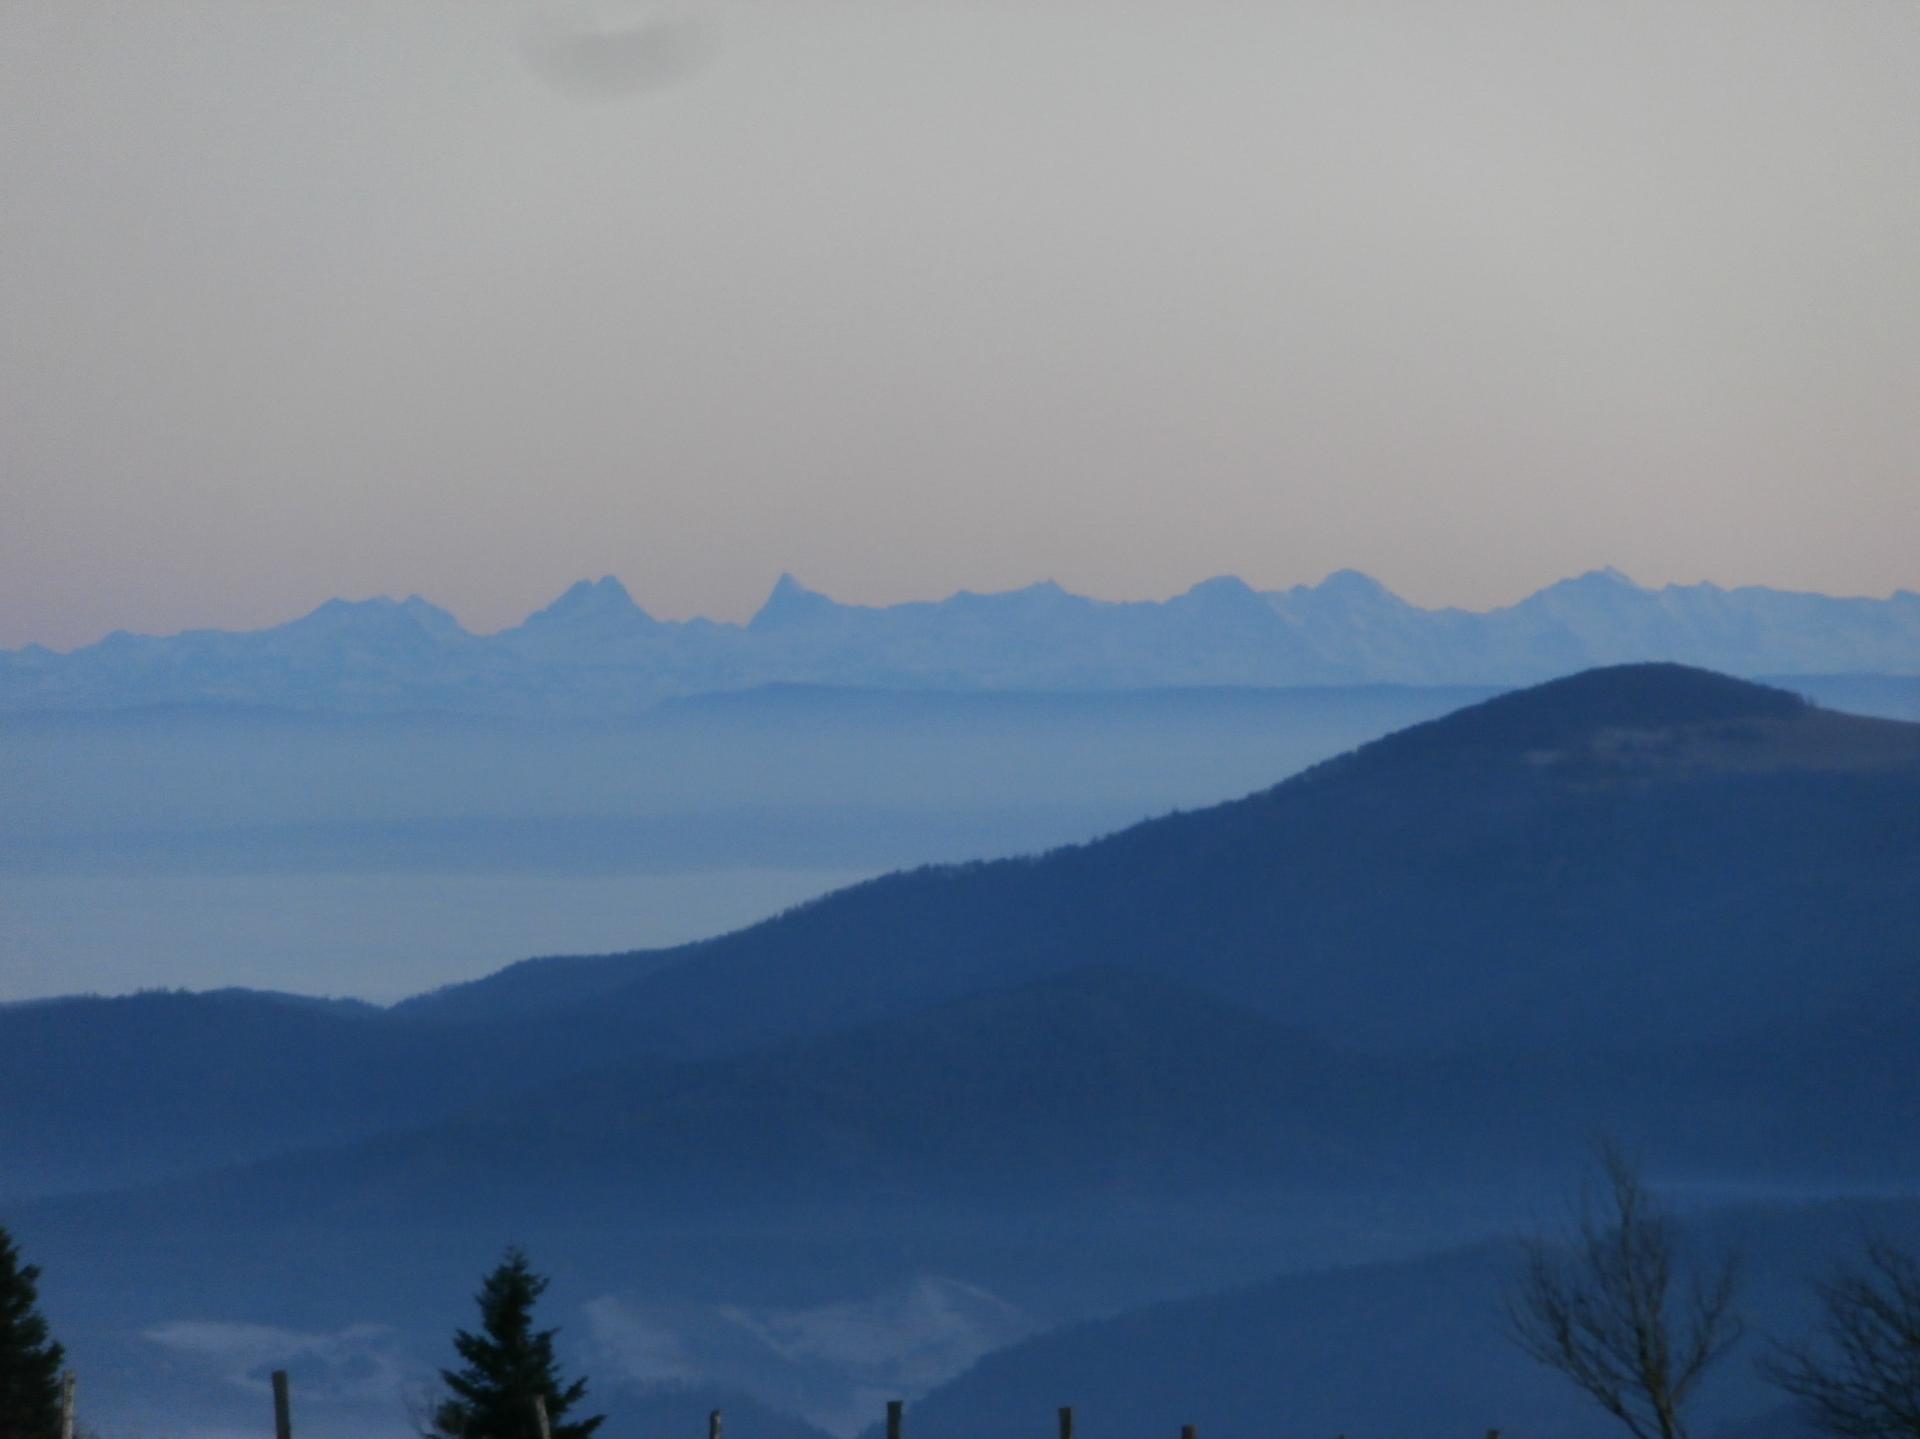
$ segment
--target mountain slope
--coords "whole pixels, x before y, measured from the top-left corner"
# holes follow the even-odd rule
[[[267,1214],[284,1223],[410,1224],[409,1216],[550,1224],[645,1211],[658,1217],[726,1208],[753,1211],[846,1201],[1003,1205],[1016,1187],[1023,1203],[1055,1204],[1063,1195],[1107,1192],[1160,1197],[1257,1186],[1379,1184],[1393,1166],[1355,1152],[1338,1092],[1368,1080],[1370,1068],[1192,990],[1124,971],[1088,970],[1008,990],[976,994],[889,1022],[715,1062],[596,1069],[472,1106],[456,1117],[337,1147],[314,1149],[143,1192],[117,1223],[254,1224]]]
[[[117,998],[84,998],[0,1006],[0,1197],[100,1187],[178,1175],[312,1145],[341,1142],[432,1118],[516,1091],[528,1083],[576,1068],[520,1046],[507,1028],[478,1045],[468,1033],[399,1026],[373,1006],[230,989],[208,993],[152,992]]]
[[[1445,1052],[1485,1046],[1603,1048],[1726,1039],[1870,1005],[1914,1006],[1909,945],[1920,924],[1920,726],[1831,715],[1777,691],[1674,666],[1631,666],[1589,673],[1490,701],[1391,736],[1243,801],[1145,823],[1107,839],[1037,858],[896,874],[829,897],[766,924],[701,945],[584,1011],[538,1019],[677,1053],[722,1052],[785,1034],[843,1027],[966,992],[1096,963],[1165,972],[1330,1039],[1386,1050]]]
[[[1176,982],[1124,970],[1093,968],[954,999],[901,1017],[711,1061],[613,1064],[538,1082],[528,1068],[517,1092],[468,1070],[469,1100],[453,1115],[411,1124],[387,1106],[387,1132],[340,1145],[318,1135],[293,1153],[80,1203],[49,1202],[127,1234],[142,1227],[410,1229],[419,1225],[574,1226],[645,1214],[654,1223],[855,1207],[976,1215],[1119,1200],[1141,1207],[1223,1204],[1283,1192],[1408,1193],[1433,1182],[1467,1188],[1558,1162],[1572,1133],[1632,1133],[1653,1157],[1702,1172],[1825,1176],[1869,1183],[1911,1181],[1912,1107],[1920,1098],[1903,1031],[1881,1022],[1882,1044],[1862,1045],[1868,1025],[1847,1026],[1847,1056],[1793,1034],[1758,1063],[1745,1048],[1613,1053],[1585,1058],[1496,1050],[1465,1057],[1386,1059],[1348,1053]],[[294,1110],[269,1064],[256,1063],[263,1109]],[[1884,1108],[1846,1122],[1836,1116],[1870,1093]],[[1753,1135],[1748,1117],[1768,1113],[1766,1136]]]

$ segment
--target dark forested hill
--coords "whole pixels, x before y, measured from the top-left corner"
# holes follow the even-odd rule
[[[390,1226],[500,1219],[547,1224],[644,1212],[659,1218],[713,1210],[764,1213],[857,1196],[897,1205],[937,1195],[945,1207],[1059,1200],[1061,1196],[1108,1190],[1149,1198],[1294,1184],[1358,1189],[1401,1177],[1355,1109],[1382,1102],[1379,1065],[1348,1059],[1271,1021],[1155,977],[1090,969],[1015,988],[967,996],[899,1019],[721,1060],[589,1070],[508,1098],[481,1099],[451,1119],[219,1172],[94,1205],[121,1214],[115,1225],[256,1227],[266,1215],[276,1222]]]
[[[1920,913],[1920,726],[1831,714],[1781,692],[1674,665],[1600,670],[1495,699],[1395,734],[1245,800],[1142,824],[1104,840],[1037,858],[900,873],[839,893],[777,920],[703,945],[554,1024],[645,1048],[704,1054],[871,1019],[978,988],[1096,963],[1159,971],[1265,1011],[1317,1036],[1383,1051],[1447,1052],[1488,1046],[1602,1049],[1738,1038],[1870,1007],[1912,1006],[1911,947]]]
[[[1379,1057],[1342,1050],[1164,977],[1101,967],[953,999],[909,1014],[724,1058],[592,1068],[512,1093],[485,1080],[480,1064],[442,1064],[470,1086],[464,1103],[438,1088],[422,1099],[459,1112],[420,1124],[387,1102],[387,1132],[292,1153],[52,1210],[127,1235],[324,1228],[342,1238],[447,1227],[611,1225],[636,1214],[668,1229],[726,1214],[784,1225],[794,1212],[1059,1213],[1096,1197],[1201,1210],[1279,1193],[1413,1194],[1424,1185],[1479,1186],[1564,1163],[1582,1134],[1625,1133],[1671,1173],[1901,1183],[1919,1178],[1908,1145],[1920,1096],[1906,1033],[1854,1022],[1844,1032],[1849,1051],[1806,1031],[1757,1053],[1722,1046],[1572,1056],[1492,1049],[1470,1055]],[[294,1110],[282,1071],[263,1064],[259,1112]]]
[[[511,1027],[500,1027],[479,1043],[466,1032],[399,1025],[373,1006],[238,990],[195,993],[157,991],[115,998],[87,997],[0,1007],[0,1197],[101,1187],[186,1173],[312,1145],[341,1142],[499,1099],[574,1065],[520,1043]]]

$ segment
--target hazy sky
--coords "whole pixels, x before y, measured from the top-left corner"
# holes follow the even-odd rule
[[[1092,0],[675,0],[600,6],[499,0],[0,0],[0,645],[83,643],[114,627],[250,626],[292,617],[331,595],[425,592],[480,630],[512,622],[579,576],[616,572],[656,614],[745,616],[783,568],[842,599],[877,602],[1052,579],[1104,597],[1164,595],[1223,571],[1268,587],[1360,566],[1416,600],[1486,606],[1603,562],[1650,583],[1705,578],[1877,594],[1920,583],[1920,12],[1914,0],[1462,0]]]

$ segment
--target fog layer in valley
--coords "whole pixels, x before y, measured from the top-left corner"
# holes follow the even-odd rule
[[[1225,799],[1486,690],[1381,688],[1340,692],[1150,692],[1085,695],[957,695],[775,690],[670,706],[632,721],[601,724],[293,715],[226,709],[0,718],[0,998],[226,984],[390,1000],[534,954],[597,952],[665,945],[731,929],[881,869],[1046,850],[1161,812]]]

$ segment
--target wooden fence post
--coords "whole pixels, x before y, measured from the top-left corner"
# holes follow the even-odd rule
[[[61,1439],[74,1439],[76,1408],[77,1377],[73,1371],[69,1370],[63,1373],[61,1391],[61,1407],[60,1430]]]
[[[531,1397],[531,1403],[535,1420],[536,1430],[540,1439],[551,1439],[551,1431],[548,1413],[543,1395],[536,1394]]]
[[[292,1439],[289,1380],[287,1370],[274,1370],[271,1375],[276,1439]]]
[[[889,1400],[886,1406],[886,1439],[902,1439],[903,1423],[903,1400]]]
[[[1059,1439],[1073,1439],[1074,1433],[1074,1414],[1071,1406],[1063,1406],[1058,1410],[1059,1426]]]
[[[708,1439],[722,1439],[723,1433],[723,1412],[718,1409],[710,1411],[708,1426]]]
[[[1197,1439],[1197,1429],[1195,1425],[1189,1424],[1182,1426],[1181,1433],[1181,1439]]]

